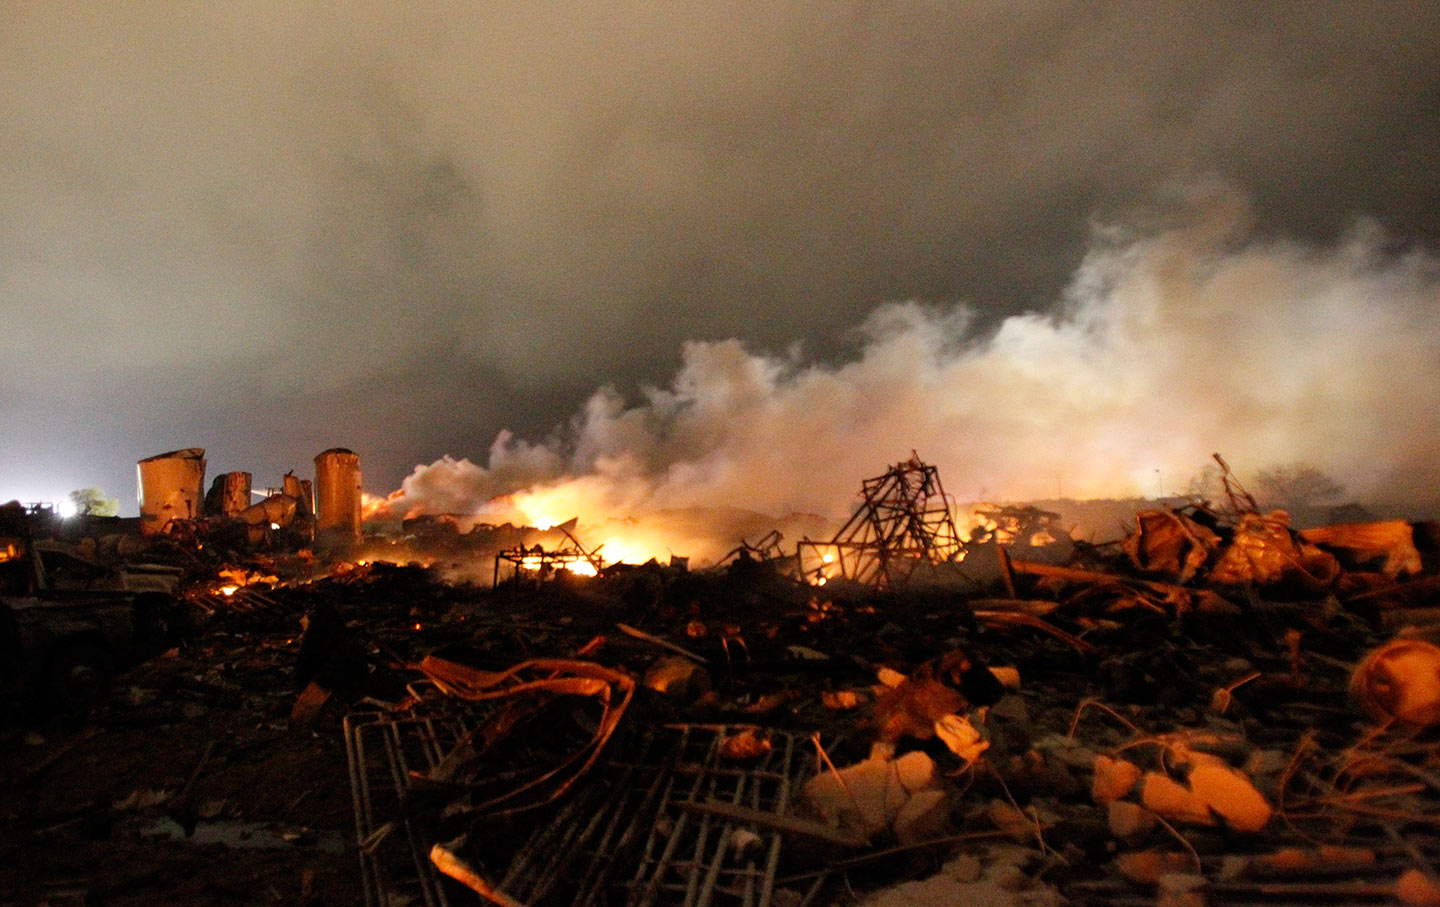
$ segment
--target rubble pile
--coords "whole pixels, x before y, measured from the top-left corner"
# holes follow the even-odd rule
[[[495,587],[446,583],[433,568],[284,557],[194,557],[178,590],[187,615],[168,651],[117,674],[106,695],[66,726],[12,731],[4,762],[5,857],[0,900],[8,903],[615,904],[1440,904],[1440,651],[1432,527],[1395,521],[1295,531],[1284,514],[1190,506],[1140,512],[1123,540],[1101,546],[1070,540],[1046,511],[995,509],[971,546],[925,545],[947,568],[918,571],[891,563],[900,535],[845,536],[866,567],[822,584],[824,542],[807,542],[802,564],[773,545],[743,546],[719,568],[611,564],[592,576],[518,569]],[[242,826],[251,844],[224,843],[220,832]]]

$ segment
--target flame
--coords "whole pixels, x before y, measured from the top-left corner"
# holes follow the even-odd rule
[[[645,545],[629,539],[612,537],[607,539],[598,549],[601,559],[607,563],[627,563],[636,564],[643,563],[653,557],[659,560],[668,556],[668,552],[664,554],[656,555]]]
[[[366,492],[362,492],[361,511],[362,522],[388,515],[388,507],[391,502],[390,497],[371,494]]]
[[[218,580],[222,583],[217,590],[224,596],[231,597],[241,588],[257,583],[278,584],[278,576],[255,572],[251,572],[239,567],[226,567],[218,571]]]
[[[555,569],[562,569],[579,576],[593,577],[598,575],[598,571],[594,563],[583,559],[578,559],[568,563],[557,563],[552,560],[551,562]],[[518,569],[529,571],[539,570],[546,563],[546,557],[539,555],[532,555],[519,559]]]

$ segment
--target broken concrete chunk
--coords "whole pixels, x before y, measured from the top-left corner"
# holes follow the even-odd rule
[[[937,782],[936,766],[930,756],[920,751],[911,751],[894,760],[891,764],[896,778],[904,789],[911,794],[933,787]]]
[[[950,814],[947,792],[941,789],[930,789],[916,792],[899,810],[892,824],[895,835],[900,844],[911,844],[933,839],[942,836],[947,826]]]
[[[1259,831],[1267,825],[1273,812],[1267,801],[1244,774],[1228,766],[1216,764],[1195,765],[1187,779],[1193,792],[1205,801],[1211,812],[1221,818],[1230,828],[1245,832]]]
[[[1141,804],[1166,819],[1208,826],[1213,821],[1206,802],[1187,787],[1164,774],[1156,772],[1145,772],[1141,780]]]
[[[942,717],[934,723],[934,733],[950,750],[967,764],[974,762],[991,745],[973,725],[967,717],[952,714]]]
[[[758,834],[746,828],[736,828],[730,833],[729,843],[735,862],[742,862],[763,845],[764,839]]]
[[[770,738],[755,728],[746,728],[724,738],[720,745],[721,755],[725,758],[735,760],[746,760],[755,759],[771,751],[772,745]]]
[[[876,670],[877,678],[880,683],[889,688],[894,688],[905,682],[907,675],[886,666],[881,666]]]
[[[1194,870],[1195,864],[1190,854],[1182,851],[1162,851],[1148,850],[1121,854],[1114,860],[1114,866],[1120,874],[1131,881],[1141,884],[1156,885],[1162,876]]]
[[[1140,805],[1128,801],[1116,800],[1108,803],[1108,825],[1112,835],[1118,838],[1132,838],[1146,833],[1156,827],[1157,821],[1155,814]]]
[[[1142,773],[1138,766],[1125,760],[1100,755],[1095,757],[1093,762],[1094,778],[1092,785],[1092,799],[1098,804],[1104,804],[1122,798],[1132,790]]]
[[[1258,831],[1268,824],[1273,809],[1245,775],[1217,761],[1206,760],[1192,763],[1186,783],[1180,783],[1166,775],[1148,771],[1141,779],[1141,804],[1166,819],[1201,825],[1213,825],[1221,821],[1234,830],[1250,832]]]
[[[1006,690],[1017,691],[1021,689],[1021,676],[1018,668],[1006,666],[994,667],[988,667],[989,672],[996,678]]]
[[[678,701],[689,702],[702,695],[711,688],[711,677],[704,668],[688,658],[673,655],[659,658],[646,671],[642,683],[646,687]]]
[[[933,792],[943,793],[943,784],[936,771],[933,760],[923,752],[912,751],[897,759],[891,759],[886,747],[877,746],[869,759],[835,772],[822,772],[806,782],[801,792],[802,808],[833,827],[867,838],[887,829],[900,833],[896,824],[903,814],[906,835],[917,834],[948,821],[948,804],[943,815],[930,815],[949,800],[929,796]],[[921,797],[920,802],[907,810],[910,800]]]
[[[1072,769],[1083,770],[1093,770],[1097,756],[1095,752],[1072,737],[1051,733],[1042,735],[1033,741],[1032,747],[1036,750]]]
[[[997,829],[1007,834],[1010,838],[1018,843],[1029,843],[1035,840],[1037,824],[1033,818],[1012,804],[1001,799],[992,799],[986,807],[986,816]]]

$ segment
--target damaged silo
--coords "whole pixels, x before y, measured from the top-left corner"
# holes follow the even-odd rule
[[[315,512],[314,499],[314,483],[308,479],[301,479],[288,471],[283,478],[282,485],[283,493],[295,498],[299,503],[297,517],[306,520],[312,520]]]
[[[249,472],[235,471],[216,476],[205,499],[205,512],[230,518],[234,518],[241,512],[251,505],[252,476]]]
[[[316,543],[322,547],[341,547],[359,542],[361,530],[362,493],[363,487],[358,454],[345,448],[335,448],[323,452],[315,457]]]
[[[206,463],[204,448],[187,448],[153,456],[137,461],[142,534],[151,536],[165,532],[173,520],[198,518],[203,512],[203,486]]]

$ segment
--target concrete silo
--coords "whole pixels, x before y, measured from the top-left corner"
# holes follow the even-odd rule
[[[188,448],[157,455],[140,460],[137,464],[142,534],[152,536],[164,532],[172,520],[197,518],[203,514],[203,486],[206,464],[204,448]]]
[[[362,481],[358,454],[343,448],[335,448],[323,452],[315,458],[316,477],[314,486],[316,511],[315,536],[317,545],[323,548],[343,547],[357,543],[361,536]]]

